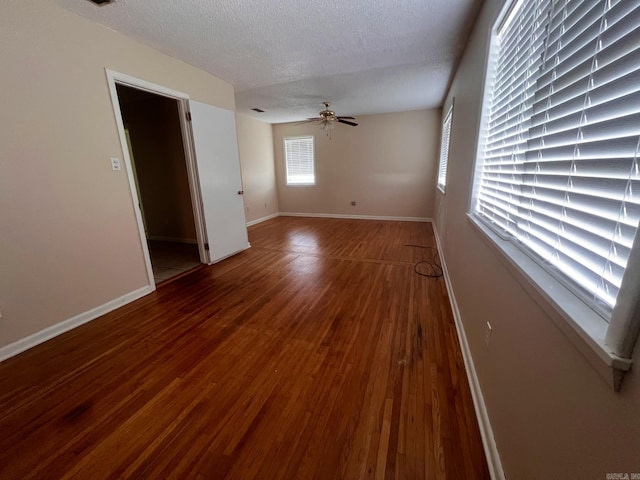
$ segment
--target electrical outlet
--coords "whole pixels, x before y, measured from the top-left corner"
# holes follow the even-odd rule
[[[489,346],[491,339],[492,332],[492,328],[491,324],[487,321],[486,323],[485,338],[485,343],[487,347]]]
[[[117,171],[121,170],[120,158],[113,157],[109,160],[111,160],[111,164],[112,170]]]
[[[354,206],[356,206],[356,201],[351,201],[351,205]]]

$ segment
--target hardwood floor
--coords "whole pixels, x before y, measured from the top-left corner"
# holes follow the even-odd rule
[[[406,244],[435,246],[431,226],[423,223],[281,217],[249,228],[252,248],[214,266],[203,268],[161,287],[152,294],[0,364],[0,479],[52,478],[337,479],[427,478],[470,479],[489,478],[469,389],[443,280],[416,275],[412,265],[425,257],[426,251]]]

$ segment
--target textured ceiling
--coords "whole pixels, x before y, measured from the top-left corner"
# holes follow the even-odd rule
[[[341,115],[354,115],[439,107],[443,101],[450,78],[482,0],[234,0],[119,0],[99,7],[87,0],[56,0],[61,6],[198,67],[235,85],[237,111],[273,123],[299,120],[318,113],[324,100],[332,101],[332,107]],[[249,111],[254,107],[262,108],[266,113],[259,114]]]

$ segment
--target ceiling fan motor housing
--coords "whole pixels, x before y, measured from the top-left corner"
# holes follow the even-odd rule
[[[319,114],[322,118],[327,119],[335,120],[336,118],[335,112],[330,110],[325,110],[320,112],[319,113]]]

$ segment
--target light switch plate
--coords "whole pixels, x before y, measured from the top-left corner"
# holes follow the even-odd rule
[[[112,156],[111,161],[112,170],[116,171],[120,171],[121,169],[120,159]]]

